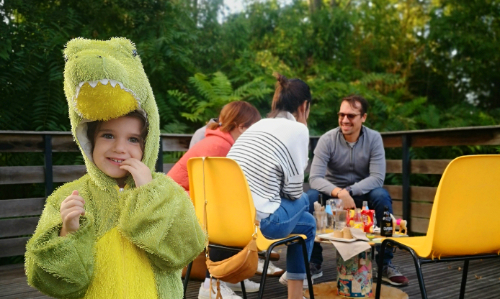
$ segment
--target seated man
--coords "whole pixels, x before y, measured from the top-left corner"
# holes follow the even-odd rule
[[[312,189],[307,192],[310,199],[310,212],[313,213],[313,204],[318,198],[320,191],[325,199],[334,198],[341,198],[345,209],[361,208],[363,201],[367,201],[369,208],[375,210],[376,220],[380,225],[385,205],[392,214],[392,201],[387,191],[382,188],[385,177],[386,166],[385,155],[382,139],[379,133],[362,125],[366,121],[368,104],[364,98],[356,95],[343,98],[338,115],[339,127],[329,131],[320,138],[314,151],[314,157],[311,167],[309,181]],[[389,249],[384,252],[383,267],[383,280],[393,285],[399,286],[408,285],[408,279],[399,272],[391,263],[393,256],[393,250]],[[322,249],[320,243],[314,243],[311,259],[311,272],[314,278],[322,276],[321,264],[322,260]]]

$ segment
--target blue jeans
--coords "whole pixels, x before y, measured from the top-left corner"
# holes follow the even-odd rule
[[[266,238],[273,239],[277,239],[284,238],[291,234],[301,234],[306,235],[307,239],[305,240],[308,258],[310,258],[314,241],[316,228],[316,224],[312,214],[308,213],[309,201],[308,197],[305,193],[298,199],[293,201],[282,197],[280,206],[275,212],[268,217],[261,220],[260,225],[261,232]],[[295,243],[288,246],[286,263],[287,271],[287,278],[294,280],[302,280],[306,278],[306,271],[304,263],[302,248],[300,244]]]
[[[392,206],[392,200],[388,192],[381,187],[374,189],[368,193],[358,196],[353,196],[357,208],[362,208],[362,202],[367,200],[369,208],[375,210],[376,218],[378,226],[380,226],[382,219],[384,210],[384,206],[388,206],[390,213],[393,213]],[[310,259],[312,263],[321,265],[323,261],[322,252],[322,246],[318,243],[314,243],[312,254]],[[319,190],[311,189],[306,192],[310,198],[309,211],[311,215],[314,210],[314,202],[318,200]],[[389,264],[393,257],[393,251],[391,248],[387,248],[384,253],[383,261],[383,265]],[[324,200],[332,198],[331,195],[323,194]],[[376,246],[377,252],[380,248],[380,245]]]

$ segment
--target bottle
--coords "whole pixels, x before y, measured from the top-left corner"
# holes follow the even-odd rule
[[[357,208],[355,211],[354,218],[354,228],[357,228],[363,231],[364,231],[364,225],[360,210],[360,209]]]
[[[392,237],[393,226],[392,219],[390,214],[389,209],[386,205],[384,208],[384,212],[381,223],[380,232],[381,236],[388,237]]]
[[[369,210],[368,204],[367,201],[363,201],[362,204],[362,210]]]
[[[323,194],[320,192],[318,195],[318,201],[322,207],[324,205],[323,200]]]

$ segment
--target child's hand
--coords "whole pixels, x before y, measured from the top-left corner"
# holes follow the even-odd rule
[[[129,172],[132,176],[135,182],[136,187],[139,187],[148,183],[152,181],[152,177],[150,169],[143,163],[139,160],[134,158],[129,158],[122,162],[119,169],[123,169]]]
[[[84,207],[85,201],[79,194],[77,190],[74,190],[61,204],[60,210],[61,216],[63,223],[62,228],[60,232],[60,236],[65,236],[69,233],[74,232],[78,230],[80,225],[79,222],[80,215],[84,215],[85,213]]]

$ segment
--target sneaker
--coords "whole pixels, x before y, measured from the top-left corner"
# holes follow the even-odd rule
[[[249,280],[250,279],[245,279],[244,282],[245,287],[245,291],[248,293],[258,292],[260,288],[260,284]],[[235,291],[242,291],[241,287],[241,283],[232,284],[227,282],[224,283],[232,290]]]
[[[286,274],[288,273],[286,272],[280,277],[279,281],[282,285],[287,286],[288,284],[288,280]],[[308,288],[308,283],[307,279],[304,279],[303,282],[303,287],[304,289]],[[312,279],[312,283],[314,284],[314,282]]]
[[[391,284],[391,285],[398,286],[403,286],[408,285],[409,281],[405,276],[401,274],[397,268],[393,265],[389,264],[383,267],[382,277],[382,280]]]
[[[270,261],[268,267],[267,272],[267,276],[278,276],[282,275],[285,271],[282,269],[276,266],[271,262]],[[258,262],[258,267],[256,273],[257,274],[262,275],[264,264],[265,261],[261,259],[259,259]]]
[[[319,264],[314,263],[310,262],[310,270],[312,279],[316,279],[322,277],[323,275],[323,273],[321,265]]]
[[[221,281],[220,283],[220,287],[221,293],[223,299],[241,299],[243,298],[239,296],[234,293],[234,291],[227,287],[225,283]],[[205,288],[203,283],[201,283],[201,286],[199,292],[198,299],[210,299],[210,293],[209,288]],[[212,299],[216,298],[217,292],[217,288],[216,283],[212,282]]]

